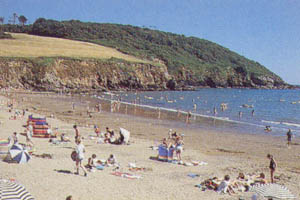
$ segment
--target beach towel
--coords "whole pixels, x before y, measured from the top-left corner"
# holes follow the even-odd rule
[[[9,140],[0,140],[0,146],[8,146],[10,144]]]
[[[158,149],[159,157],[158,155],[158,160],[168,162],[168,161],[172,161],[173,159],[173,154],[174,148],[169,148],[169,149],[166,147],[162,145],[159,145]]]
[[[96,168],[98,170],[104,170],[104,166],[102,165],[97,165]]]
[[[118,176],[129,179],[137,179],[142,178],[142,177],[138,175],[134,175],[129,173],[118,172],[114,172],[110,174],[117,176]]]

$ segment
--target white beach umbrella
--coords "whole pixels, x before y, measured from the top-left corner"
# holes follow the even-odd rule
[[[129,141],[130,136],[130,132],[127,130],[123,128],[120,128],[120,133],[123,135],[125,144],[127,144]]]
[[[0,179],[0,199],[3,200],[34,200],[33,196],[21,185],[13,181],[6,180],[4,179]]]
[[[270,184],[266,184],[256,185],[250,188],[250,191],[257,193],[259,195],[263,196],[267,198],[286,199],[295,199],[295,197],[285,186],[273,183],[268,183]]]
[[[27,163],[30,159],[31,158],[27,150],[23,148],[23,146],[19,144],[15,144],[10,148],[9,152],[11,156],[11,158],[19,163]]]

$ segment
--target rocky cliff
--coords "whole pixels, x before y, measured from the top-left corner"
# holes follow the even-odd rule
[[[176,75],[170,75],[165,65],[155,66],[151,64],[139,63],[132,63],[115,59],[107,60],[85,59],[61,58],[0,58],[0,87],[9,87],[29,89],[43,91],[67,91],[80,92],[94,90],[98,91],[113,90],[182,90],[192,89],[196,87],[241,87],[264,88],[287,88],[289,86],[276,76],[263,76],[259,77],[236,70],[236,71],[229,69],[226,75],[221,75],[216,72],[202,77],[200,82],[193,72],[182,67]]]
[[[170,77],[165,66],[155,66],[150,64],[138,63],[131,63],[123,61],[118,61],[114,60],[108,61],[90,59],[84,60],[65,58],[36,58],[32,59],[18,58],[8,58],[4,59],[0,59],[0,87],[9,87],[29,89],[44,91],[58,91],[62,90],[67,91],[72,91],[107,90],[163,90],[167,89],[166,84]]]

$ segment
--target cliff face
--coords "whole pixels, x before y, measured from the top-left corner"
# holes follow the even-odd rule
[[[9,87],[29,89],[43,91],[69,91],[78,92],[94,90],[100,91],[109,90],[172,90],[191,89],[196,86],[213,87],[241,87],[264,88],[284,88],[289,87],[281,79],[277,79],[277,76],[269,76],[259,77],[230,70],[226,76],[216,73],[203,76],[201,82],[193,72],[183,68],[175,75],[170,75],[165,65],[158,66],[142,63],[131,63],[123,61],[112,60],[108,61],[98,60],[83,60],[67,58],[37,58],[33,59],[19,58],[2,58],[0,61],[0,87]]]
[[[113,61],[85,60],[81,60],[57,58],[39,58],[34,60],[22,59],[5,59],[0,60],[0,87],[9,87],[31,89],[46,91],[56,91],[60,90],[69,91],[86,91],[94,89],[97,90],[136,90],[160,90],[158,89],[167,90],[166,83],[170,78],[170,77],[165,66],[154,66],[150,64],[143,64],[129,63]]]

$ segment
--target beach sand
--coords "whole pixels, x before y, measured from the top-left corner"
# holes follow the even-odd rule
[[[237,199],[250,194],[240,193],[233,195],[222,195],[210,190],[202,191],[194,186],[209,178],[215,177],[223,178],[227,173],[233,178],[237,177],[239,172],[247,174],[264,172],[270,181],[270,177],[268,168],[269,160],[265,157],[269,153],[273,154],[278,166],[274,176],[280,177],[274,181],[287,186],[299,199],[300,193],[300,139],[294,137],[291,149],[286,148],[286,137],[274,137],[266,135],[237,134],[233,133],[196,128],[189,125],[184,125],[184,116],[182,122],[178,122],[107,112],[108,105],[101,105],[104,111],[100,113],[92,113],[92,119],[88,116],[85,109],[87,105],[85,99],[77,100],[69,96],[60,96],[56,94],[34,94],[12,93],[9,97],[18,100],[18,109],[29,109],[24,119],[8,120],[11,115],[6,105],[8,98],[1,95],[0,117],[1,125],[0,139],[5,139],[15,131],[20,132],[24,131],[28,114],[47,117],[47,121],[53,128],[57,127],[59,132],[63,132],[71,138],[72,142],[68,144],[54,145],[49,143],[47,139],[33,138],[36,150],[33,154],[40,155],[44,153],[51,154],[54,158],[48,159],[34,156],[27,164],[19,164],[0,162],[0,178],[14,179],[23,184],[37,200],[51,199],[55,200],[64,199],[71,194],[74,200],[99,199],[161,199],[205,199],[209,200],[218,199]],[[83,143],[86,148],[84,164],[94,152],[99,159],[107,159],[110,154],[114,154],[120,164],[120,171],[142,176],[134,180],[112,175],[114,167],[107,167],[103,170],[88,173],[85,178],[81,169],[80,175],[74,175],[75,169],[75,163],[69,157],[75,146],[74,139],[75,134],[72,127],[74,123],[78,124],[80,132],[84,138]],[[158,161],[150,159],[151,156],[156,156],[158,152],[148,147],[159,144],[162,138],[167,137],[169,128],[175,129],[179,133],[184,133],[185,148],[182,157],[185,162],[202,161],[209,164],[201,166],[186,166]],[[95,140],[89,139],[89,135],[94,135],[93,124],[100,125],[101,132],[105,132],[105,127],[113,128],[117,134],[120,127],[128,129],[132,135],[130,145],[97,144]],[[129,172],[128,163],[134,163],[138,166],[145,167],[146,171]],[[193,178],[187,177],[189,173],[199,174],[199,177]],[[72,111],[72,101],[76,101],[76,110]],[[25,144],[25,136],[20,136],[19,140]],[[48,118],[52,113],[56,118]],[[68,171],[72,173],[64,173]]]

